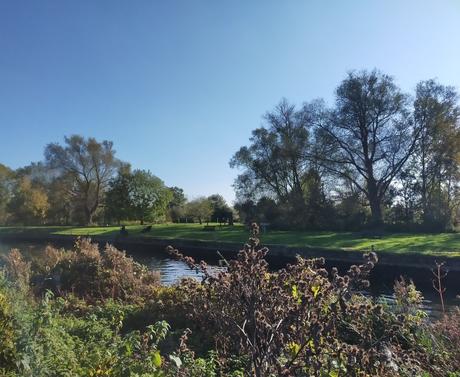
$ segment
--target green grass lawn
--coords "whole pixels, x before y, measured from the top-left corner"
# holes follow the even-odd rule
[[[373,246],[377,252],[409,253],[413,252],[421,254],[460,257],[460,233],[424,234],[409,234],[399,233],[387,234],[381,237],[375,238],[363,236],[352,232],[313,232],[291,231],[276,231],[272,230],[261,235],[262,243],[299,247],[306,246],[334,248],[341,248],[345,250],[354,250],[367,251]],[[144,226],[134,225],[126,227],[130,236],[167,239],[184,239],[243,243],[247,240],[249,233],[242,225],[216,227],[216,231],[203,231],[203,225],[195,224],[160,224],[153,226],[151,232],[146,234],[140,233]],[[0,238],[2,234],[44,235],[50,234],[59,235],[88,236],[114,236],[118,234],[120,228],[116,226],[106,227],[68,227],[57,226],[53,227],[0,227]]]

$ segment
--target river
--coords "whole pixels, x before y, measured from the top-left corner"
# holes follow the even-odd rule
[[[439,298],[433,288],[431,283],[432,277],[431,271],[426,270],[381,266],[377,265],[371,275],[371,288],[368,294],[387,299],[390,303],[392,300],[392,290],[393,284],[396,278],[402,275],[409,279],[413,279],[417,287],[422,293],[425,298],[423,302],[423,306],[427,311],[436,316],[440,311]],[[147,250],[141,251],[128,249],[127,254],[131,256],[137,261],[147,266],[152,269],[160,272],[162,283],[167,285],[175,283],[184,277],[199,277],[196,272],[189,269],[183,262],[172,259],[165,253],[160,250]],[[9,240],[7,241],[0,241],[0,256],[8,253],[11,248],[17,248],[28,254],[40,253],[46,246],[46,242],[18,242]],[[446,301],[449,308],[460,304],[460,300],[455,297],[460,293],[460,273],[453,272],[447,276],[446,283],[447,288],[446,295]],[[269,260],[271,269],[278,269],[285,265],[286,261],[278,260]],[[206,261],[211,266],[217,269],[217,257],[209,258],[209,253],[205,253],[208,257]],[[341,272],[345,271],[349,266],[345,264],[337,266]]]

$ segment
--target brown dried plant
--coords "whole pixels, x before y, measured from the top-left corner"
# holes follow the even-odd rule
[[[394,375],[406,369],[421,371],[426,360],[414,345],[414,333],[403,319],[359,292],[369,286],[368,276],[378,259],[374,252],[364,255],[364,264],[351,266],[347,273],[342,276],[335,267],[330,273],[323,267],[324,259],[305,259],[298,256],[296,262],[276,272],[271,272],[265,259],[268,249],[261,246],[258,238],[259,228],[253,223],[249,241],[237,255],[237,259],[227,262],[227,271],[212,272],[204,262],[198,263],[171,247],[169,253],[188,264],[190,268],[199,269],[203,277],[202,282],[187,280],[181,284],[190,299],[189,318],[202,326],[201,331],[207,331],[214,337],[217,351],[224,363],[234,354],[249,359],[246,371],[247,376],[306,376],[341,375],[345,376],[372,375]]]

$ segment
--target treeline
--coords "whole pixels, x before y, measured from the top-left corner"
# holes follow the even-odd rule
[[[13,171],[0,163],[0,224],[7,225],[19,224],[30,225],[119,224],[126,221],[147,222],[195,222],[211,221],[233,223],[233,212],[222,196],[217,194],[188,201],[182,189],[177,187],[167,187],[162,180],[146,170],[133,170],[129,164],[116,158],[116,154],[112,142],[106,141],[99,142],[93,138],[86,138],[76,135],[65,138],[64,144],[51,143],[45,147],[45,160]]]
[[[412,95],[402,92],[392,77],[375,70],[349,73],[336,89],[334,105],[328,107],[322,99],[303,104],[300,108],[283,99],[275,109],[266,113],[263,126],[253,130],[249,146],[242,147],[231,159],[230,165],[242,171],[235,182],[238,201],[236,206],[243,221],[267,222],[279,228],[359,230],[366,227],[383,229],[439,231],[456,228],[459,212],[460,110],[457,91],[452,87],[443,85],[434,80],[421,81]]]

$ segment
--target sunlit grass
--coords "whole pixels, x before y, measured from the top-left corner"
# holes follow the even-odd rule
[[[386,234],[380,237],[363,236],[358,233],[346,232],[326,232],[274,231],[262,232],[261,239],[264,244],[282,245],[297,247],[322,247],[338,249],[363,251],[370,250],[372,245],[377,252],[408,253],[460,257],[460,234],[454,233],[428,234],[410,234],[398,233]],[[197,224],[156,224],[149,233],[140,233],[144,226],[138,225],[130,225],[126,227],[130,237],[156,238],[163,239],[177,239],[242,243],[247,240],[249,233],[245,227],[239,224],[232,227],[226,226],[221,227],[216,224],[209,224],[217,226],[215,231],[203,231],[203,225]],[[32,236],[45,236],[49,234],[54,235],[116,237],[119,233],[120,227],[116,226],[100,227],[73,227],[56,226],[52,227],[0,227],[0,234],[14,234]]]

